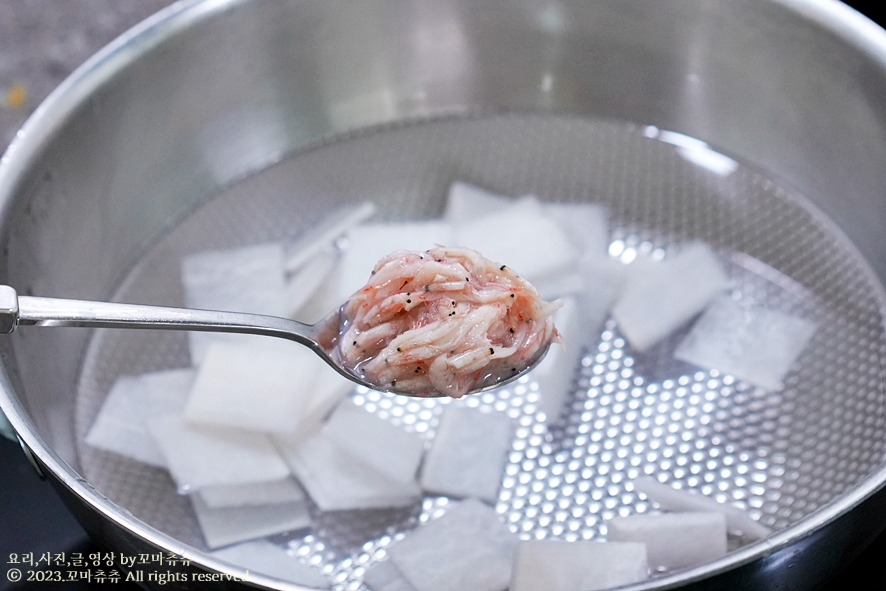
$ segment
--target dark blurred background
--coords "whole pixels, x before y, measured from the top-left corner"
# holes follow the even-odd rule
[[[17,130],[43,99],[77,67],[102,47],[132,26],[156,12],[172,4],[172,0],[0,0],[0,154],[4,151]],[[130,583],[105,584],[69,583],[22,583],[15,585],[6,580],[6,564],[10,553],[42,552],[94,552],[99,550],[69,514],[50,485],[40,480],[25,459],[17,443],[0,436],[0,590],[49,590],[56,585],[64,591],[103,589],[126,591],[138,588]],[[867,580],[864,589],[886,589],[886,569],[882,565],[886,552],[886,534],[883,534],[822,591],[841,591],[858,587],[857,580]],[[846,2],[882,25],[886,19],[873,13],[876,3]]]

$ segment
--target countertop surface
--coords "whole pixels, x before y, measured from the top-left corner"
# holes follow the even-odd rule
[[[148,16],[173,3],[172,0],[1,0],[0,5],[0,152],[4,151],[17,130],[44,98],[78,66],[116,37]]]
[[[172,4],[172,0],[0,0],[0,154],[4,151],[17,130],[44,98],[78,66],[107,43],[149,15]],[[49,484],[38,479],[16,444],[0,437],[0,564],[5,567],[9,553],[40,552],[91,552],[99,550],[68,513]],[[866,576],[870,579],[865,588],[886,589],[886,571],[881,564],[886,551],[886,535],[882,535],[823,590],[830,591],[855,587],[855,577]],[[51,583],[21,583],[13,585],[3,575],[7,570],[0,567],[0,589],[50,589]],[[135,587],[126,583],[99,585],[61,584],[64,590],[108,588],[124,591]]]

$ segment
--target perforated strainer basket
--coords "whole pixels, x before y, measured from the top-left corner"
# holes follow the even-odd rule
[[[731,538],[727,557],[688,570],[656,573],[638,588],[814,587],[883,528],[884,373],[884,251],[878,239],[886,225],[886,104],[886,34],[841,4],[826,2],[497,3],[417,2],[256,2],[184,2],[127,34],[72,76],[31,119],[0,165],[0,197],[4,198],[2,280],[27,294],[181,306],[180,257],[200,250],[296,239],[337,207],[371,199],[385,222],[439,217],[449,184],[461,179],[510,196],[532,194],[549,201],[601,203],[610,211],[610,256],[626,261],[635,256],[671,257],[693,239],[712,245],[732,280],[730,297],[810,320],[817,330],[778,392],[763,390],[724,373],[674,361],[673,352],[689,326],[642,354],[631,349],[610,317],[581,354],[561,416],[545,422],[534,377],[462,401],[409,399],[355,388],[354,402],[430,442],[447,403],[505,411],[517,426],[495,506],[503,522],[522,539],[603,540],[608,518],[658,510],[632,485],[642,475],[737,506],[775,533],[755,544]],[[189,504],[164,471],[90,447],[82,441],[117,376],[189,365],[185,333],[61,330],[20,331],[4,342],[5,392],[0,401],[38,467],[53,479],[89,531],[124,555],[155,547],[192,557],[191,568],[243,573],[210,557]],[[362,575],[407,531],[444,513],[454,499],[429,495],[410,509],[313,514],[312,528],[276,536],[273,541],[329,575],[335,589],[363,590]],[[717,167],[662,139],[661,129],[678,131],[710,142]],[[293,585],[254,574],[252,581],[275,589]]]

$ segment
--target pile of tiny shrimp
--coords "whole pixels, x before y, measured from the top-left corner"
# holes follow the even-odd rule
[[[488,385],[520,372],[534,363],[551,342],[560,342],[560,336],[553,323],[552,314],[563,304],[543,301],[534,287],[507,266],[494,263],[471,249],[442,247],[423,252],[398,251],[382,259],[373,270],[368,283],[351,297],[343,308],[343,317],[347,319],[346,331],[338,344],[342,360],[352,371],[390,390],[420,395],[443,395],[459,398],[479,385]]]

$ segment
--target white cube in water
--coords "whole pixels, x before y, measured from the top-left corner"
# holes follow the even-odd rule
[[[354,390],[355,384],[330,367],[325,362],[321,362],[318,367],[317,374],[310,395],[301,411],[301,417],[296,431],[291,434],[296,439],[303,439],[316,433],[322,426],[326,418],[335,406],[341,402],[348,394]]]
[[[306,586],[310,588],[325,589],[331,586],[329,579],[319,572],[316,568],[302,562],[297,558],[288,554],[286,550],[267,540],[255,540],[234,545],[210,552],[211,556],[247,570],[251,573],[258,573]]]
[[[557,540],[531,540],[520,542],[515,553],[513,577],[509,591],[593,591],[617,587],[644,580],[648,575],[645,544],[629,542],[576,541],[572,542]]]
[[[227,485],[219,485],[203,487],[196,494],[200,495],[207,507],[212,508],[264,505],[305,501],[305,495],[294,479],[288,477],[272,481]]]
[[[784,378],[814,333],[816,324],[805,319],[757,306],[745,306],[728,297],[720,297],[711,304],[677,348],[674,355],[677,359],[708,369],[716,369],[768,390],[778,390],[782,388]]]
[[[368,587],[370,591],[416,591],[395,565],[389,560],[375,562],[366,570],[363,577],[363,581]]]
[[[263,314],[275,316],[286,316],[290,311],[285,282],[283,246],[277,243],[271,243],[231,249],[207,251],[189,255],[183,258],[181,263],[185,305],[190,308]],[[189,332],[192,362],[199,365],[209,343],[218,340],[236,339],[239,335],[202,332]]]
[[[392,480],[339,447],[322,431],[304,440],[285,440],[278,437],[276,440],[284,456],[301,484],[321,511],[351,510],[409,506],[421,499],[421,491],[416,482],[397,482]]]
[[[699,493],[677,489],[671,486],[659,482],[653,478],[644,476],[634,480],[633,484],[636,491],[643,494],[661,509],[667,511],[710,512],[719,512],[725,515],[729,533],[750,540],[763,539],[772,533],[768,528],[754,520],[746,513],[737,507],[716,501]]]
[[[494,509],[475,499],[467,499],[450,508],[443,516],[421,525],[389,548],[390,559],[417,591],[504,591],[510,582],[514,548],[518,539],[499,518]]]
[[[256,505],[235,507],[213,508],[207,507],[200,495],[191,495],[190,499],[207,546],[212,549],[271,535],[305,528],[310,525],[310,516],[305,501],[265,505]]]
[[[554,219],[547,215],[539,201],[532,197],[524,197],[502,210],[454,225],[452,245],[474,249],[490,260],[506,265],[531,282],[537,281],[547,276],[568,270],[575,261],[580,253],[570,240],[565,231]]]
[[[448,404],[443,412],[432,445],[425,458],[421,476],[422,489],[432,493],[460,497],[473,497],[492,502],[496,500],[513,434],[512,420],[503,412],[486,412],[458,404]]]
[[[712,299],[729,287],[729,279],[711,248],[701,243],[692,243],[683,247],[677,255],[660,262],[639,259],[630,264],[624,288],[612,311],[622,333],[636,350],[645,351],[688,321],[703,310]]]
[[[609,211],[604,205],[591,203],[571,203],[549,202],[544,204],[545,212],[562,226],[570,239],[580,252],[601,257],[607,256],[607,250],[610,243],[609,220]]]
[[[348,245],[337,270],[339,276],[337,300],[340,306],[359,289],[366,284],[376,264],[384,257],[399,250],[424,251],[440,245],[451,246],[452,232],[450,224],[442,221],[423,221],[399,223],[370,223],[354,227],[347,235]]]
[[[165,467],[165,458],[148,430],[147,421],[151,417],[169,414],[181,414],[186,404],[188,395],[195,377],[193,368],[158,371],[134,376],[120,376],[114,383],[85,439],[86,443],[94,447],[119,454],[154,466]]]
[[[681,513],[645,514],[614,518],[607,521],[607,540],[613,542],[638,542],[646,544],[648,566],[653,569],[662,568],[675,569],[704,563],[725,555],[727,551],[727,531],[725,514],[717,512],[679,512]]]
[[[290,475],[290,471],[267,435],[263,433],[218,426],[189,424],[181,415],[164,415],[148,419],[148,429],[164,456],[165,464],[181,492],[191,492],[207,486],[236,484],[278,480]]]
[[[368,201],[353,205],[347,205],[336,209],[325,215],[323,219],[307,228],[297,239],[285,247],[285,269],[287,273],[296,272],[323,252],[329,252],[330,247],[334,247],[335,241],[359,224],[369,219],[376,211],[375,205]]]
[[[317,253],[294,272],[287,280],[287,296],[289,303],[288,317],[295,318],[306,306],[319,291],[327,280],[337,267],[338,259],[332,247]]]
[[[328,420],[324,428],[325,434],[342,449],[372,468],[396,482],[414,482],[424,449],[424,441],[420,436],[408,432],[369,412],[350,401],[345,401],[337,407]]]
[[[552,345],[545,357],[532,372],[539,384],[540,408],[545,414],[546,423],[552,424],[559,418],[564,402],[573,389],[580,359],[584,346],[581,340],[578,304],[575,298],[563,298],[563,306],[555,312],[554,323],[563,338],[563,345]]]
[[[464,222],[473,220],[480,216],[500,211],[513,202],[508,197],[494,193],[473,185],[456,180],[450,187],[443,216],[448,222]]]
[[[215,342],[210,344],[195,380],[185,411],[185,417],[190,422],[217,425],[277,433],[290,433],[296,430],[307,402],[311,396],[318,371],[325,363],[307,347],[285,340],[265,337],[247,344],[232,342]]]
[[[584,282],[584,288],[575,295],[579,305],[580,333],[580,342],[587,346],[598,344],[602,327],[609,315],[610,311],[620,295],[627,277],[627,266],[608,256],[584,255],[576,263],[577,270]]]

